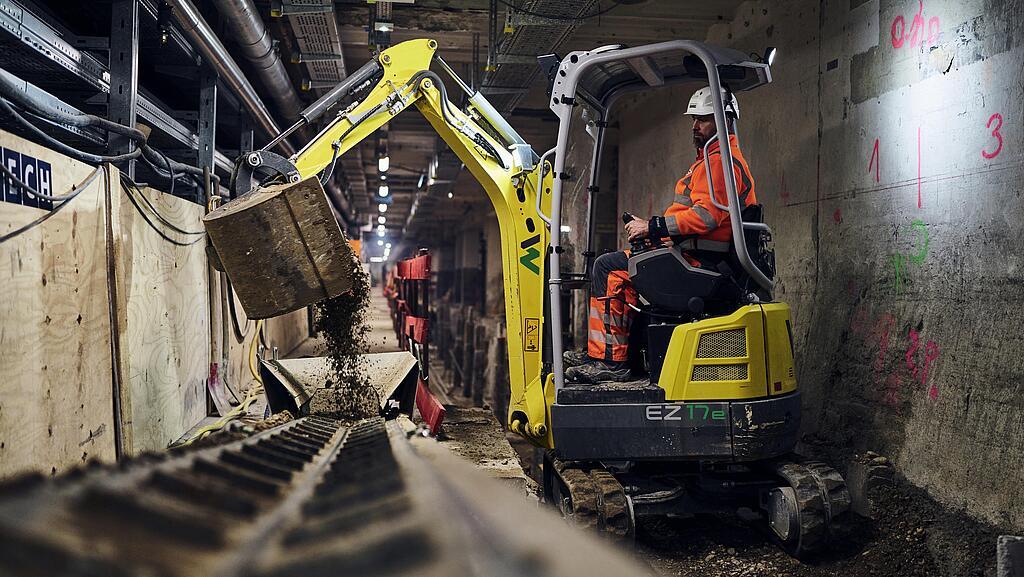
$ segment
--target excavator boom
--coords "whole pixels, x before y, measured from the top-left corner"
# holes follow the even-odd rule
[[[451,103],[443,79],[429,67],[437,61],[465,91],[465,86],[439,58],[435,58],[436,41],[424,39],[404,42],[381,52],[376,59],[304,111],[301,120],[283,134],[311,122],[364,83],[376,81],[365,97],[344,109],[292,158],[284,159],[268,151],[269,147],[243,155],[236,171],[234,189],[245,194],[212,212],[206,219],[212,242],[223,258],[231,235],[215,233],[210,224],[238,214],[238,208],[262,206],[252,195],[272,193],[287,196],[288,187],[301,187],[304,194],[288,196],[287,204],[295,235],[307,250],[313,237],[335,239],[328,250],[320,246],[317,253],[349,250],[339,230],[324,232],[324,214],[330,214],[329,203],[322,190],[321,179],[326,182],[339,158],[412,105],[421,113],[482,186],[497,214],[501,239],[511,398],[508,419],[510,428],[539,446],[552,447],[548,408],[553,394],[550,374],[542,378],[543,301],[546,258],[551,237],[541,211],[550,209],[552,174],[550,163],[537,163],[537,157],[479,93],[471,94],[466,112]],[[246,274],[253,266],[248,252],[245,259],[220,259],[230,276]],[[252,188],[252,179],[268,173],[290,185]],[[279,260],[310,259],[315,268],[318,254],[293,250],[276,255]],[[309,262],[273,267],[285,274],[311,266]],[[297,299],[280,310],[292,310],[315,303]],[[267,242],[264,249],[275,252],[282,243]],[[325,287],[320,298],[339,296]],[[319,189],[319,195],[308,195],[310,189]],[[305,234],[314,227],[317,234]]]

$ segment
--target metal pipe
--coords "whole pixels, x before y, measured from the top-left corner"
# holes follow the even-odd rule
[[[251,0],[213,0],[213,4],[224,17],[225,24],[232,34],[245,56],[253,65],[266,91],[282,115],[289,120],[295,120],[302,106],[301,101],[276,50],[267,28]]]
[[[275,121],[255,90],[216,35],[190,0],[168,0],[176,19],[184,32],[201,53],[207,62],[240,100],[262,131],[270,137],[276,136],[280,131]],[[286,141],[281,141],[280,148],[289,156],[295,152],[293,147]]]

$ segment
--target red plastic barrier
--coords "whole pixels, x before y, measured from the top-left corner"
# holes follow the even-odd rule
[[[420,380],[417,387],[416,402],[417,409],[427,425],[432,435],[436,435],[439,430],[445,416],[446,411],[442,404],[432,394],[424,381]]]
[[[395,332],[401,347],[416,354],[421,377],[417,387],[416,404],[422,417],[430,429],[431,434],[437,434],[445,415],[445,409],[429,390],[429,323],[430,255],[422,250],[421,254],[413,258],[400,261],[388,275],[388,280],[385,290],[389,303]]]

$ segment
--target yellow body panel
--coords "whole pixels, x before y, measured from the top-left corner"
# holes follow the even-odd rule
[[[782,303],[744,306],[732,314],[679,325],[673,331],[658,383],[666,392],[666,401],[722,401],[760,398],[796,390],[789,324],[789,306]]]
[[[768,350],[769,395],[781,395],[797,390],[797,382],[795,377],[794,356],[791,319],[789,306],[784,303],[771,303],[762,305],[765,315],[765,322]]]

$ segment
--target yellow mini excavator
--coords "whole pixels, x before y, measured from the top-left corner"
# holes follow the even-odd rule
[[[843,477],[823,463],[806,461],[792,454],[800,427],[801,400],[794,373],[789,306],[772,300],[774,265],[768,226],[761,222],[759,207],[741,208],[733,171],[725,172],[725,197],[734,239],[727,262],[713,270],[694,267],[681,257],[679,246],[636,246],[629,262],[629,275],[640,296],[642,347],[649,378],[630,383],[576,385],[564,382],[562,310],[564,292],[586,288],[589,271],[561,271],[563,190],[576,185],[597,191],[605,129],[620,96],[679,83],[710,85],[723,166],[732,166],[721,90],[748,91],[771,81],[769,62],[738,52],[684,39],[629,48],[614,46],[537,59],[549,78],[549,105],[559,121],[556,147],[538,156],[479,92],[472,91],[436,53],[435,40],[407,41],[385,50],[303,111],[299,121],[261,149],[241,154],[231,185],[238,197],[206,217],[211,242],[250,317],[261,318],[297,309],[342,293],[349,287],[337,270],[340,255],[349,250],[319,181],[347,151],[411,105],[420,111],[483,187],[497,214],[501,235],[511,396],[507,427],[546,451],[544,466],[544,497],[576,523],[628,540],[639,516],[733,510],[761,519],[769,534],[793,555],[803,555],[819,549],[835,534],[850,503]],[[330,123],[293,157],[285,158],[270,151],[277,142],[336,107],[340,109]],[[439,71],[468,96],[464,109],[452,104]],[[683,282],[698,291],[680,294]],[[587,217],[591,245],[593,218]]]

